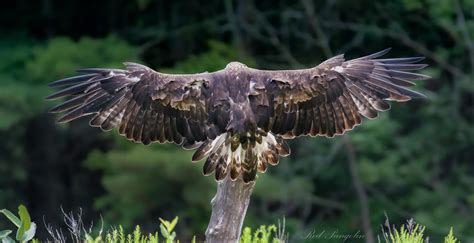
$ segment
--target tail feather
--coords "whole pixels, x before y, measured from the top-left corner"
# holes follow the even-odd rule
[[[267,169],[267,163],[266,158],[262,156],[262,157],[259,158],[257,166],[258,172],[263,173],[265,173]]]
[[[231,175],[231,180],[236,180],[240,175],[242,171],[241,164],[237,162],[236,158],[231,158],[229,155],[228,159],[231,159],[232,163],[231,166],[230,177]]]
[[[215,171],[217,164],[217,159],[216,161],[215,156],[209,156],[206,160],[203,167],[203,174],[207,176],[211,174],[214,170]]]
[[[200,145],[194,154],[192,160],[197,161],[203,159],[207,156],[206,160],[203,167],[203,171],[204,175],[209,175],[215,172],[215,177],[217,181],[221,181],[229,175],[231,180],[235,180],[241,176],[243,180],[247,183],[255,180],[257,172],[264,173],[268,169],[268,164],[273,165],[278,164],[279,156],[285,156],[289,155],[290,151],[289,147],[283,139],[270,133],[257,133],[255,137],[245,138],[225,133],[218,136],[213,140],[210,140]]]
[[[218,160],[217,165],[215,171],[215,179],[218,181],[220,181],[224,179],[227,175],[228,170],[229,166],[224,157],[220,157]]]
[[[204,142],[196,151],[193,155],[192,160],[194,162],[198,161],[206,157],[210,152],[212,148],[212,142],[210,141],[206,141],[208,142]]]
[[[267,150],[265,154],[267,162],[271,165],[274,166],[278,165],[279,161],[278,154],[277,150],[274,145],[270,145],[272,146],[269,146],[269,150]]]
[[[253,149],[248,149],[245,154],[245,159],[244,159],[242,164],[243,174],[242,174],[244,182],[247,183],[251,181],[255,180],[257,169],[256,167],[257,165],[256,157],[254,153]]]

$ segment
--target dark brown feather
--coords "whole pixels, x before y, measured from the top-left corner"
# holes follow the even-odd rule
[[[236,158],[232,158],[230,176],[232,178],[230,179],[235,181],[240,175],[242,171],[241,164],[239,163],[237,163]]]
[[[194,152],[192,159],[193,162],[201,160],[207,156],[212,148],[212,141],[210,140],[205,142]]]
[[[247,183],[256,179],[255,178],[257,170],[257,164],[256,155],[255,155],[253,150],[249,148],[246,153],[245,157],[242,164],[242,172],[243,180],[246,184]]]
[[[217,181],[221,181],[222,180],[226,177],[228,173],[227,174],[228,165],[223,157],[220,157],[218,160],[215,170],[215,178]]]

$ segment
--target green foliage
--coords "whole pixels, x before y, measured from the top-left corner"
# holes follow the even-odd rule
[[[13,232],[10,230],[3,230],[1,231],[0,232],[0,239],[4,239],[5,238],[10,234]]]
[[[398,230],[395,226],[391,227],[387,219],[386,227],[388,231],[387,233],[383,228],[383,236],[386,243],[425,243],[429,242],[429,237],[424,236],[425,231],[425,227],[421,225],[414,222],[413,220],[409,220],[407,224],[403,224]],[[444,243],[455,243],[459,241],[455,238],[453,233],[453,229],[451,226],[449,233],[444,239]]]
[[[458,243],[458,241],[456,237],[454,237],[453,228],[451,227],[449,232],[448,234],[445,238],[444,242],[447,243]]]
[[[19,242],[26,242],[32,240],[35,235],[36,231],[36,223],[32,222],[28,211],[25,206],[21,205],[18,208],[18,212],[19,218],[8,210],[3,208],[0,212],[18,228],[17,230],[15,239]],[[0,230],[0,240],[4,243],[15,242],[9,235],[13,232],[10,230]]]
[[[140,226],[136,226],[132,233],[124,233],[123,227],[119,225],[119,229],[114,228],[107,233],[104,240],[102,239],[101,235],[95,236],[96,237],[86,234],[85,237],[85,243],[96,243],[100,242],[111,243],[156,243],[160,242],[167,243],[179,243],[180,241],[176,239],[176,232],[173,230],[178,222],[178,217],[176,217],[171,221],[164,220],[160,218],[159,232],[157,231],[153,233],[146,234],[141,231]],[[240,242],[243,243],[284,243],[277,238],[277,227],[273,225],[266,226],[262,225],[254,231],[249,227],[245,227],[242,234]],[[191,242],[196,243],[196,238],[194,235]]]
[[[176,233],[173,231],[178,221],[178,217],[176,217],[170,222],[161,218],[159,218],[160,222],[161,222],[160,227],[160,231],[162,236],[166,239],[166,243],[173,243],[176,237]]]
[[[119,229],[120,230],[114,229],[110,231],[106,234],[105,242],[100,235],[95,238],[91,237],[90,240],[86,240],[87,243],[103,242],[110,243],[156,243],[160,242],[159,240],[159,236],[158,232],[152,233],[147,235],[142,232],[139,225],[135,226],[135,228],[132,233],[125,234],[122,226],[120,224]],[[161,237],[166,240],[169,239],[164,236]]]
[[[121,224],[117,227],[112,226],[105,234],[105,237],[102,236],[102,229],[97,232],[87,231],[82,223],[81,214],[78,215],[78,218],[71,217],[71,214],[65,214],[65,223],[71,233],[71,235],[73,242],[100,243],[156,243],[162,242],[165,243],[179,243],[175,229],[178,223],[178,217],[176,217],[171,221],[160,218],[159,230],[151,233],[144,233],[139,225],[136,225],[133,231],[127,234]],[[285,242],[279,234],[279,233],[284,232],[284,229],[279,229],[274,225],[264,226],[266,225],[262,225],[253,231],[250,227],[245,227],[242,233],[240,243],[281,243]],[[54,232],[60,232],[60,229],[53,230],[51,227],[48,231],[55,242],[69,242],[68,238],[55,234]],[[196,236],[192,236],[191,241],[193,243],[197,243]],[[76,226],[78,230],[74,230]]]
[[[423,237],[423,235],[425,228],[417,224],[411,229],[405,229],[405,227],[403,224],[399,232],[396,228],[393,233],[394,234],[390,234],[390,242],[397,243],[422,243],[426,241]]]
[[[274,225],[264,226],[266,225],[262,225],[258,228],[252,233],[252,229],[249,227],[245,227],[243,230],[240,241],[242,243],[280,243],[281,241],[277,237],[277,227]]]
[[[2,209],[1,211],[0,209],[0,213],[4,214],[4,216],[8,218],[15,226],[19,228],[20,226],[21,228],[21,224],[22,224],[20,219],[8,210],[6,209]]]
[[[160,218],[159,230],[148,234],[144,233],[139,225],[136,225],[134,229],[131,233],[126,233],[121,224],[117,227],[111,227],[105,234],[105,238],[102,237],[102,228],[95,234],[91,229],[87,230],[83,223],[82,214],[80,213],[75,217],[71,214],[64,213],[64,222],[71,234],[72,242],[101,243],[157,243],[161,242],[166,243],[179,243],[175,229],[180,218],[176,217],[171,221]],[[424,235],[425,231],[425,227],[410,220],[398,229],[394,226],[391,226],[387,218],[385,225],[381,232],[386,243],[421,243],[429,241]],[[244,227],[239,243],[282,243],[287,242],[285,231],[285,218],[282,225],[278,222],[278,227],[274,225],[261,225],[254,230],[250,227]],[[36,230],[36,225],[31,220],[29,213],[25,206],[20,205],[18,210],[19,218],[6,209],[0,210],[0,212],[18,228],[17,233],[16,240],[20,242],[26,242],[32,240],[32,242],[39,242],[38,238],[33,240]],[[61,229],[52,230],[51,226],[47,225],[47,230],[55,242],[66,242],[69,240],[63,235],[54,232],[61,232]],[[8,236],[13,232],[10,230],[0,230],[0,239],[2,243],[8,243],[15,241]],[[452,226],[444,241],[446,243],[457,243],[458,241],[454,235]],[[191,242],[196,243],[196,238],[194,235]]]

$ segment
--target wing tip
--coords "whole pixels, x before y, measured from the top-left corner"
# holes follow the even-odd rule
[[[74,119],[69,119],[63,116],[63,117],[60,118],[56,120],[56,123],[59,124],[64,124],[69,122],[73,120]]]
[[[49,109],[48,112],[49,113],[56,113],[60,112],[59,107],[60,105],[56,106],[55,106]]]
[[[412,90],[411,90],[413,93],[414,94],[410,96],[411,98],[420,99],[428,99],[428,96],[422,93]]]
[[[90,74],[97,75],[103,74],[107,74],[111,72],[115,72],[120,73],[126,71],[122,69],[106,68],[80,68],[75,71],[84,75]]]
[[[45,96],[45,100],[49,100],[47,101],[54,100],[60,98],[57,94],[58,93],[54,93],[50,95],[46,97]]]
[[[360,60],[375,59],[385,55],[392,50],[392,47],[389,47],[382,50],[365,56],[359,58],[353,59],[356,60]]]
[[[51,82],[46,85],[49,87],[58,87],[60,86],[73,84],[85,81],[90,79],[94,77],[96,75],[92,73],[88,73],[86,74],[78,75],[61,79]]]
[[[382,56],[388,53],[392,50],[392,47],[388,47],[378,52],[382,55],[380,56]]]
[[[52,88],[53,87],[61,86],[58,84],[60,80],[56,80],[58,81],[54,81],[47,84],[47,86]]]

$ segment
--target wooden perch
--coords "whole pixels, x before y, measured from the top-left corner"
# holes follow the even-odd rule
[[[234,182],[228,177],[219,183],[218,181],[217,193],[211,201],[212,208],[212,212],[209,224],[205,234],[207,243],[239,242],[243,223],[250,200],[250,197],[255,184],[255,181],[248,183],[244,183],[241,176]]]

